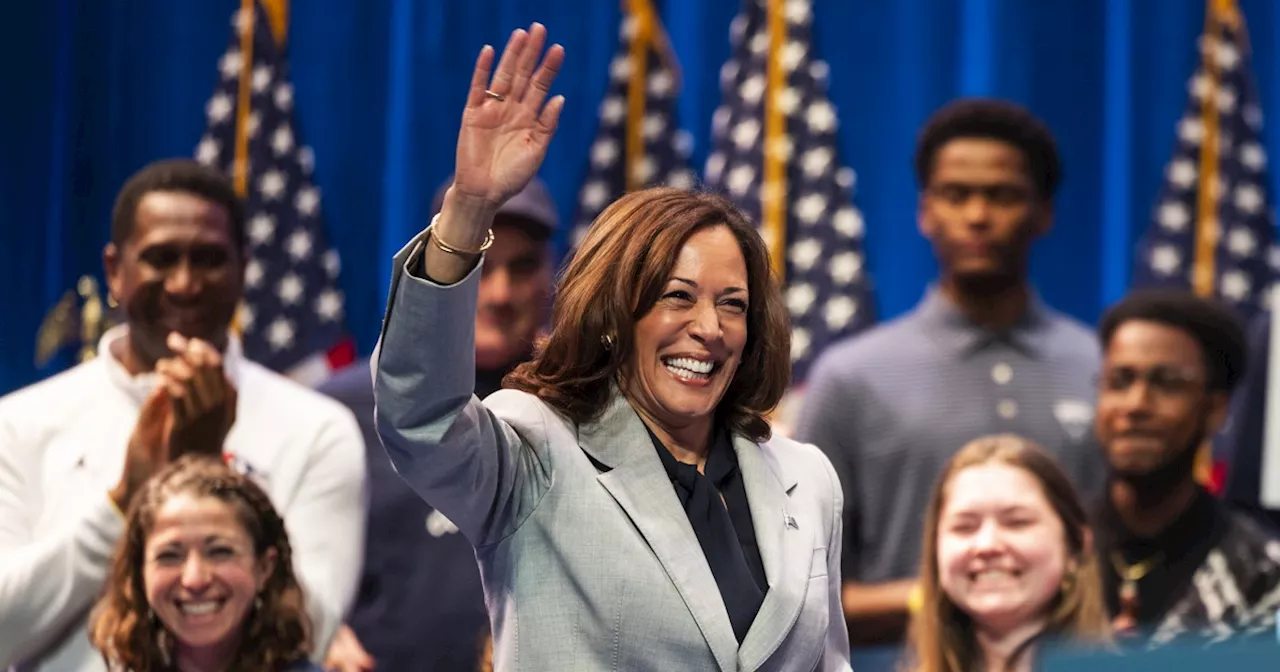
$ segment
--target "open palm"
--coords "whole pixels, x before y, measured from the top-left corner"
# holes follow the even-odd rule
[[[464,198],[483,202],[495,209],[526,186],[541,165],[564,103],[562,95],[546,101],[550,87],[563,61],[563,48],[554,44],[538,64],[546,37],[546,28],[535,22],[528,31],[521,29],[513,33],[495,69],[491,70],[494,58],[493,48],[485,45],[477,59],[458,140],[454,189]]]

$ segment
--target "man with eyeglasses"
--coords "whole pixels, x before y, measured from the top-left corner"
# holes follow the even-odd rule
[[[1194,473],[1197,448],[1223,423],[1232,390],[1246,370],[1246,344],[1242,326],[1226,307],[1181,291],[1151,290],[1130,295],[1106,311],[1099,328],[1103,357],[1094,427],[1107,459],[1109,478],[1096,520],[1096,542],[1106,601],[1116,630],[1158,645],[1186,636],[1219,640],[1248,635],[1274,636],[1276,610],[1280,607],[1280,543],[1250,517],[1227,509],[1198,483]]]

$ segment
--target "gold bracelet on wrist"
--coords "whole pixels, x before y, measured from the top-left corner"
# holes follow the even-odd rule
[[[485,239],[478,249],[474,250],[469,250],[453,246],[443,241],[433,227],[430,233],[430,238],[438,249],[448,254],[461,255],[477,256],[481,254],[492,246],[495,238],[492,228],[488,229]]]

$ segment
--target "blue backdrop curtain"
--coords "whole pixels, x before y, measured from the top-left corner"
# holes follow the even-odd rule
[[[1059,137],[1066,166],[1055,230],[1038,248],[1033,275],[1047,301],[1089,323],[1126,289],[1134,242],[1147,222],[1183,106],[1204,19],[1204,0],[816,0],[816,51],[831,64],[830,94],[840,113],[842,156],[858,173],[855,198],[866,214],[869,262],[876,281],[880,314],[891,318],[914,305],[936,268],[915,227],[916,186],[910,161],[917,129],[934,108],[959,95],[992,95],[1019,101],[1047,120]],[[329,236],[342,254],[349,327],[363,353],[376,341],[392,253],[426,223],[431,193],[450,171],[456,131],[474,56],[484,42],[501,45],[511,29],[539,19],[567,49],[567,62],[555,88],[568,97],[559,132],[542,170],[566,221],[571,217],[617,37],[618,0],[308,0],[291,4],[290,48],[299,123],[314,152]],[[0,332],[0,393],[51,374],[33,365],[34,336],[44,312],[84,273],[99,273],[113,195],[129,174],[155,158],[191,154],[205,123],[203,114],[238,0],[102,2],[98,0],[52,0],[17,4],[6,12],[13,29],[0,44],[7,104],[0,109],[0,275],[4,293]],[[708,149],[711,115],[719,99],[718,70],[729,54],[729,22],[740,7],[731,0],[663,2],[660,10],[685,76],[679,112],[694,141],[694,165],[703,166]],[[1254,47],[1253,64],[1269,119],[1280,113],[1280,77],[1276,49],[1280,18],[1274,0],[1241,0]],[[1280,156],[1275,134],[1269,134],[1269,155]]]

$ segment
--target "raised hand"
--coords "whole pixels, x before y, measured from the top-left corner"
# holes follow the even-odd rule
[[[539,64],[546,38],[546,28],[535,22],[528,31],[520,29],[513,32],[494,70],[494,49],[486,44],[477,59],[458,138],[453,194],[454,202],[466,202],[469,207],[493,211],[526,186],[536,173],[544,158],[564,104],[564,96],[557,96],[546,102],[550,87],[563,61],[564,51],[560,45],[553,45]]]

